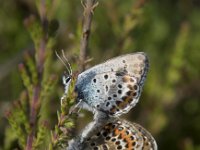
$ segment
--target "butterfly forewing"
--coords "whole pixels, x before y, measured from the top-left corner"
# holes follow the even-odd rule
[[[87,104],[87,108],[90,110],[96,110],[100,111],[107,112],[111,115],[118,116],[129,111],[138,102],[142,89],[143,83],[145,79],[148,68],[148,59],[144,53],[132,53],[134,54],[129,54],[117,57],[109,60],[101,64],[95,66],[87,70],[79,75],[77,81],[76,85],[76,89],[75,89],[78,94],[78,99],[81,99],[83,102],[83,104]]]
[[[129,75],[137,78],[139,82],[143,82],[144,78],[145,79],[147,71],[148,71],[149,64],[148,63],[148,59],[145,53],[141,52],[136,53],[128,54],[116,57],[106,61],[106,62],[103,63],[95,66],[85,71],[78,76],[78,80],[81,80],[88,76],[88,74],[93,73],[97,74],[107,72],[114,71],[114,72],[126,70]]]
[[[141,87],[138,82],[136,78],[123,73],[115,72],[109,72],[105,73],[97,74],[97,75],[93,77],[90,83],[88,83],[88,88],[84,89],[89,91],[86,92],[89,93],[86,100],[91,106],[96,108],[97,110],[105,112],[109,114],[109,115],[118,116],[129,111],[131,108],[135,106],[138,101],[139,98],[141,93]]]

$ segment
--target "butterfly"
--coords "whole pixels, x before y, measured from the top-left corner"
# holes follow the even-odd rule
[[[97,128],[96,132],[95,132],[88,138],[83,142],[82,143],[82,149],[87,150],[157,150],[157,145],[155,140],[151,134],[145,129],[140,125],[136,123],[131,123],[125,120],[120,119],[116,119],[113,121],[111,121],[106,124],[101,128]]]
[[[77,94],[77,102],[79,107],[86,109],[95,113],[100,112],[106,114],[110,116],[119,116],[127,112],[136,105],[140,97],[148,69],[149,66],[148,59],[145,53],[141,52],[137,52],[116,57],[105,62],[95,66],[79,74],[76,83],[75,87],[75,91]]]

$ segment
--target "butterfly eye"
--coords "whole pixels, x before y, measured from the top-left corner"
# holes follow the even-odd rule
[[[65,75],[64,73],[63,78],[63,83],[65,86],[69,86],[70,82],[72,78],[72,76],[70,75]]]
[[[67,83],[71,80],[71,76],[67,76],[69,77],[66,77],[65,82],[66,83]]]

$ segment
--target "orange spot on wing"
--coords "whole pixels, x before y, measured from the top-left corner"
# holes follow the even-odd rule
[[[118,109],[114,106],[110,109],[111,113],[115,113],[117,110]]]
[[[125,102],[121,102],[119,105],[120,110],[121,109],[124,109],[127,105],[127,104],[126,100]]]
[[[124,142],[125,140],[128,145],[128,148],[126,149],[131,150],[132,150],[133,144],[135,141],[134,141],[130,138],[131,134],[128,134],[127,136],[126,129],[121,130],[123,131],[119,131],[119,130],[115,133],[121,134],[121,136]]]
[[[120,131],[116,128],[114,131],[115,136],[116,135],[119,135],[120,133]]]
[[[128,96],[126,100],[125,99],[125,103],[127,103],[127,104],[131,102],[133,99],[133,97],[132,96]]]
[[[129,84],[128,85],[127,87],[132,91],[133,89],[134,91],[134,89],[133,85]]]
[[[123,77],[122,80],[124,82],[130,82],[130,77],[127,75]]]

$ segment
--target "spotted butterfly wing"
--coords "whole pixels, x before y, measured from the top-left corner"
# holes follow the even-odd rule
[[[88,110],[105,112],[112,116],[118,116],[129,111],[138,101],[141,93],[143,84],[146,77],[147,72],[148,68],[148,60],[145,54],[140,52],[141,53],[137,53],[129,54],[117,57],[109,60],[103,63],[93,67],[87,70],[79,75],[76,83],[75,90],[78,94],[78,100],[81,100],[82,107],[88,109]]]
[[[155,141],[149,132],[144,129],[144,128],[137,124],[133,124],[127,121],[123,120],[116,120],[116,121],[108,123],[100,129],[84,142],[84,148],[82,149],[89,150],[157,150],[157,146]],[[154,141],[151,140],[153,139]]]
[[[133,126],[133,128],[128,122],[124,122],[117,120],[118,121],[108,123],[98,131],[85,142],[85,148],[89,150],[106,150],[104,149],[111,150],[111,149],[114,150],[137,149],[135,148],[141,149],[143,145],[143,139],[141,135],[137,129]]]
[[[85,99],[87,105],[90,106],[94,107],[96,110],[104,112],[112,116],[118,116],[129,111],[132,107],[136,105],[140,96],[141,91],[141,87],[139,85],[136,78],[123,73],[115,72],[107,72],[109,73],[104,73],[98,74],[92,78],[91,82],[86,86],[86,90],[88,90],[88,95]]]
[[[144,128],[140,125],[136,123],[133,123],[133,124],[138,130],[143,138],[143,145],[142,149],[145,150],[157,150],[157,144],[155,140],[151,134]]]

